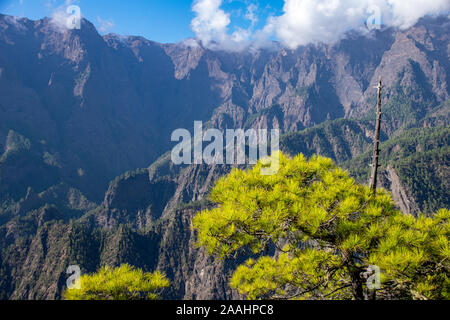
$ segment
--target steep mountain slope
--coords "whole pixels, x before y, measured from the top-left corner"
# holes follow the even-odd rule
[[[27,20],[12,20],[6,16],[0,16],[0,23],[0,110],[0,139],[3,149],[7,148],[5,142],[10,130],[17,132],[34,145],[45,144],[47,152],[59,158],[63,176],[61,180],[80,189],[93,199],[99,199],[111,178],[127,170],[146,166],[169,148],[170,135],[173,130],[180,127],[191,127],[194,120],[207,120],[212,114],[212,110],[219,102],[219,94],[212,86],[206,66],[200,66],[188,80],[177,80],[174,76],[174,65],[161,45],[139,38],[129,38],[124,42],[101,37],[90,23],[84,20],[81,30],[61,32],[47,19],[34,22]],[[184,109],[184,113],[179,112],[180,108]]]
[[[198,210],[212,205],[206,199],[213,182],[231,170],[232,166],[190,166],[182,168],[172,166],[169,158],[163,157],[149,168],[128,173],[114,180],[106,194],[103,204],[74,222],[64,222],[65,216],[60,214],[56,207],[45,205],[40,210],[28,212],[25,216],[18,216],[0,228],[0,236],[4,239],[1,269],[6,283],[2,284],[3,297],[50,299],[58,298],[65,279],[64,266],[75,264],[82,266],[84,272],[93,272],[102,264],[116,265],[127,262],[150,271],[157,269],[164,271],[172,281],[171,287],[164,293],[166,298],[211,299],[226,299],[239,297],[228,286],[229,276],[236,265],[233,261],[221,261],[208,256],[195,246],[195,234],[191,228],[191,219]],[[417,213],[419,209],[427,211],[442,207],[448,207],[449,127],[413,129],[384,143],[382,147],[382,169],[380,185],[391,190],[401,209],[405,212]],[[343,160],[352,158],[351,149],[358,137],[363,141],[361,150],[370,150],[370,144],[364,140],[365,134],[360,124],[346,120],[339,120],[295,134],[283,136],[283,148],[286,152],[312,154],[325,150],[325,155]],[[369,151],[343,164],[364,184],[368,178],[368,165],[372,159]],[[332,136],[333,129],[343,128],[346,133],[337,140]],[[323,149],[323,144],[332,147]]]
[[[336,118],[370,116],[376,91],[372,88],[379,75],[383,76],[387,88],[385,101],[390,104],[386,132],[390,134],[449,99],[449,23],[447,18],[424,19],[411,29],[404,31],[389,29],[374,32],[371,37],[351,34],[344,40],[334,45],[309,45],[292,51],[274,46],[273,50],[236,53],[210,51],[198,45],[155,43],[140,37],[100,36],[90,22],[82,20],[81,30],[61,30],[49,19],[36,21],[0,15],[0,149],[7,150],[7,138],[11,130],[42,151],[32,156],[52,158],[35,171],[40,176],[53,176],[49,181],[40,181],[36,191],[40,192],[61,181],[80,190],[91,200],[100,201],[109,181],[125,171],[147,166],[170,148],[170,134],[177,128],[193,129],[193,120],[202,120],[219,129],[249,127],[275,127],[287,132],[295,132]],[[12,184],[24,185],[15,198],[23,197],[28,186],[36,184],[37,176],[21,177]],[[24,161],[32,161],[29,154],[23,152]],[[19,166],[7,169],[18,171]]]
[[[450,184],[450,126],[441,126],[443,127],[410,129],[381,145],[381,177],[380,185],[392,191],[394,198],[404,212],[416,214],[420,212],[431,213],[436,212],[439,208],[450,208]],[[369,180],[370,169],[368,165],[371,161],[372,153],[368,152],[349,161],[345,165],[360,182],[364,183]]]
[[[373,142],[374,127],[372,123],[368,121],[361,121],[342,119],[329,121],[315,127],[298,132],[286,134],[281,140],[281,149],[288,154],[294,155],[301,153],[309,157],[315,154],[319,154],[330,158],[338,162],[344,162],[367,151],[372,146]],[[382,139],[385,140],[386,136],[383,131]]]

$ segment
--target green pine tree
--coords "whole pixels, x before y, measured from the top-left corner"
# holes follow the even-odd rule
[[[345,171],[337,167],[331,159],[315,156],[308,161],[302,154],[292,159],[280,153],[280,170],[275,175],[265,176],[259,173],[263,166],[261,162],[249,171],[234,170],[231,174],[221,179],[212,191],[211,199],[218,204],[217,208],[200,212],[194,219],[194,226],[198,231],[199,245],[206,247],[211,254],[217,254],[224,258],[248,251],[257,256],[237,268],[231,280],[231,286],[250,299],[450,299],[450,283],[449,276],[450,267],[449,222],[450,212],[444,209],[432,216],[408,216],[396,210],[390,194],[382,189],[374,195],[368,187],[357,184]],[[370,282],[374,279],[368,271],[375,266],[381,270],[380,286],[372,287]],[[268,256],[267,248],[276,248],[277,255]]]
[[[155,300],[159,298],[158,291],[169,286],[169,282],[163,274],[159,272],[149,273],[145,273],[140,269],[136,269],[127,264],[124,264],[117,268],[102,267],[98,272],[91,275],[83,275],[80,279],[80,288],[67,289],[62,296],[67,300]]]

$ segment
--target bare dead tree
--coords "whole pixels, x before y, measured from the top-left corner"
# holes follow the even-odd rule
[[[371,188],[375,194],[377,188],[378,170],[379,166],[380,146],[381,120],[382,114],[381,105],[382,107],[382,90],[383,88],[382,83],[382,79],[380,76],[378,86],[374,87],[378,89],[378,96],[377,115],[377,119],[375,133],[375,142],[373,160],[372,167],[371,184]]]

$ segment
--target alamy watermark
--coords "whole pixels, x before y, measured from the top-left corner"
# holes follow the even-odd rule
[[[372,5],[368,7],[367,12],[367,13],[371,15],[369,17],[366,21],[366,25],[367,27],[370,31],[375,30],[379,30],[381,29],[382,21],[382,12],[380,7],[376,5]]]
[[[81,18],[82,20],[81,10],[79,6],[75,5],[67,6],[66,13],[69,15],[66,21],[66,25],[69,30],[72,30],[77,29],[77,30],[81,29]]]
[[[364,278],[368,278],[366,284],[368,289],[371,290],[376,290],[381,289],[381,268],[375,265],[370,265],[367,269],[362,275]]]
[[[67,288],[71,290],[75,289],[80,290],[81,288],[81,280],[80,282],[81,276],[81,270],[79,266],[77,265],[72,265],[67,268],[66,274],[70,275],[66,282],[66,284]]]
[[[249,164],[254,165],[261,161],[264,166],[261,171],[261,175],[272,175],[277,173],[279,169],[279,148],[280,130],[276,129],[269,130],[265,129],[256,130],[252,129],[245,130],[241,129],[231,129],[225,130],[225,133],[217,129],[213,129],[203,130],[203,123],[200,121],[194,121],[194,138],[187,129],[178,129],[173,132],[171,138],[171,142],[180,142],[172,149],[171,156],[171,160],[175,165],[206,164],[210,165],[214,164],[241,165]],[[206,147],[203,143],[209,143]],[[245,153],[248,149],[248,155]],[[270,145],[270,154],[269,151],[269,143]]]

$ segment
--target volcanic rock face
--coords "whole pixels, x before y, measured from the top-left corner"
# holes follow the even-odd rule
[[[214,260],[195,246],[195,233],[191,227],[191,219],[197,211],[211,205],[205,199],[215,181],[232,169],[228,166],[174,166],[165,152],[171,148],[170,133],[179,128],[193,129],[194,120],[203,120],[206,126],[220,128],[279,128],[285,135],[282,139],[282,149],[288,153],[321,154],[349,167],[350,171],[362,181],[366,178],[360,171],[370,159],[376,91],[372,88],[380,75],[385,85],[384,104],[383,141],[406,132],[400,143],[385,146],[391,154],[408,157],[408,164],[415,164],[411,154],[408,129],[449,126],[450,64],[449,23],[447,18],[425,19],[406,31],[389,29],[377,31],[369,37],[353,34],[334,45],[309,45],[291,51],[275,46],[270,50],[235,53],[207,50],[193,41],[174,44],[160,44],[138,37],[100,36],[90,22],[83,20],[80,30],[63,30],[55,26],[50,19],[35,21],[0,15],[0,298],[33,299],[58,299],[65,282],[65,268],[71,264],[79,264],[84,272],[94,272],[101,264],[117,265],[124,262],[149,270],[161,269],[172,279],[172,286],[165,294],[166,298],[226,299],[239,297],[228,286],[228,279],[237,262]],[[428,148],[422,159],[432,159],[430,167],[417,166],[418,170],[434,170],[429,180],[440,185],[441,200],[432,206],[445,205],[449,157],[440,149],[448,147],[448,129],[437,132],[413,131],[426,136],[418,145]],[[423,209],[429,195],[417,191],[419,185],[407,185],[414,173],[400,170],[387,161],[382,183],[392,190],[402,209],[414,214]]]
[[[370,37],[353,34],[335,45],[311,45],[294,50],[276,49],[268,51],[233,53],[210,51],[187,42],[167,45],[152,42],[140,37],[100,36],[90,22],[83,20],[80,30],[61,30],[48,19],[33,21],[0,15],[0,140],[3,145],[10,130],[14,130],[35,144],[43,142],[50,154],[58,154],[62,163],[61,174],[72,184],[98,201],[109,180],[125,171],[146,166],[170,148],[170,134],[176,128],[192,129],[194,120],[209,121],[220,129],[247,126],[261,127],[266,126],[281,128],[284,132],[295,131],[345,116],[365,114],[371,107],[374,91],[372,87],[378,77],[382,76],[390,94],[406,94],[413,99],[416,109],[424,103],[426,108],[430,108],[449,99],[449,27],[446,19],[425,20],[409,30],[401,32],[390,29],[376,32]],[[395,129],[403,124],[393,123]]]

